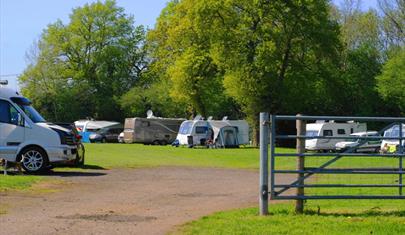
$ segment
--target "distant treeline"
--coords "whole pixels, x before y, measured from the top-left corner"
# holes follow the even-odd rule
[[[115,1],[105,0],[74,9],[67,24],[60,21],[50,24],[43,32],[41,37],[26,54],[30,64],[19,78],[23,94],[32,99],[36,108],[50,121],[72,121],[87,117],[98,119],[123,121],[126,116],[145,116],[146,110],[152,109],[157,116],[172,117],[190,117],[198,114],[215,117],[246,118],[255,131],[259,111],[282,114],[294,114],[298,113],[319,115],[396,116],[405,115],[405,0],[378,0],[378,8],[362,12],[359,0],[346,0],[339,8],[326,0],[171,0],[161,13],[154,28],[150,30],[135,25],[134,17],[126,14],[124,9],[118,6]]]

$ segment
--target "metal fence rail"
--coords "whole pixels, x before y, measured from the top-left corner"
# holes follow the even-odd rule
[[[268,199],[273,200],[296,200],[296,211],[301,214],[303,210],[303,200],[314,199],[405,199],[405,195],[403,195],[403,175],[405,175],[405,170],[403,166],[405,136],[402,132],[402,126],[405,122],[405,118],[391,117],[351,117],[329,116],[302,116],[270,115],[267,113],[260,113],[260,214],[264,215],[268,213]],[[306,121],[317,121],[319,120],[374,122],[386,123],[385,127],[378,132],[380,136],[306,136]],[[347,183],[329,183],[315,184],[304,182],[309,178],[314,175],[398,175],[397,183],[379,184],[375,182],[346,184]],[[360,141],[358,145],[347,149],[343,152],[330,152],[326,153],[310,152],[306,152],[305,147],[305,139],[335,139],[340,140],[355,139]],[[342,188],[343,191],[346,188],[398,188],[398,193],[390,195],[348,195],[343,193],[334,195],[311,195],[305,194],[305,188]],[[398,158],[398,167],[364,167],[330,168],[329,166],[342,159],[359,158],[379,158]],[[357,147],[362,145],[371,140],[377,141],[388,140],[394,140],[400,142],[395,153],[355,153]],[[281,139],[295,139],[297,143],[296,152],[286,153],[278,153],[276,147],[276,141]],[[278,134],[277,125],[277,121],[296,121],[297,133],[294,135],[282,135]],[[276,169],[277,159],[294,157],[298,160],[296,169]],[[293,174],[297,176],[296,180],[288,184],[276,184],[278,176],[282,174]],[[315,167],[305,167],[305,159],[308,157],[312,159],[317,157],[328,158],[325,162]],[[383,137],[384,131],[399,125],[399,136],[391,137]],[[296,189],[295,195],[284,193],[290,189]],[[267,158],[270,150],[270,159]],[[268,184],[270,180],[270,187]]]

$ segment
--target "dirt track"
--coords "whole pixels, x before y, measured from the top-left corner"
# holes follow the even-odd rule
[[[146,234],[164,234],[175,229],[176,226],[216,211],[253,206],[257,206],[258,194],[258,172],[241,170],[210,169],[192,168],[169,168],[102,170],[87,172],[77,172],[55,173],[57,178],[61,178],[70,182],[58,193],[43,194],[11,193],[0,194],[1,199],[0,203],[8,206],[8,213],[0,216],[0,234]]]

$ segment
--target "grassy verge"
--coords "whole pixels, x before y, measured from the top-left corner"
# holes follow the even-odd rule
[[[343,234],[405,234],[405,206],[398,200],[396,205],[388,205],[383,201],[364,201],[358,205],[356,201],[352,201],[349,208],[341,205],[339,201],[330,201],[326,204],[332,203],[335,206],[329,207],[318,201],[314,201],[307,206],[308,209],[304,215],[297,215],[292,211],[293,203],[272,205],[270,207],[271,216],[261,217],[257,215],[258,209],[254,208],[217,213],[187,224],[180,228],[175,234],[298,234],[303,235],[326,234],[330,235]],[[317,205],[321,208],[321,213],[317,215]],[[371,205],[381,205],[381,207],[373,206]],[[327,208],[323,213],[322,211]]]
[[[45,178],[41,176],[17,175],[11,175],[3,176],[5,175],[0,175],[0,192],[2,192],[10,190],[22,190],[30,188],[33,185],[39,182]]]

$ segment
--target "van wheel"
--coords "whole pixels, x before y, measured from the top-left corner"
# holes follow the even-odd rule
[[[106,143],[106,141],[107,143],[106,138],[102,138],[101,141],[101,143]]]
[[[37,173],[43,171],[48,165],[48,160],[45,152],[41,149],[37,147],[32,147],[25,149],[21,154],[22,161],[22,166],[26,172],[31,173]]]
[[[154,140],[152,143],[152,145],[159,145],[160,144],[158,140]]]
[[[167,141],[165,140],[161,140],[160,143],[160,145],[165,145],[163,146],[167,145]]]

